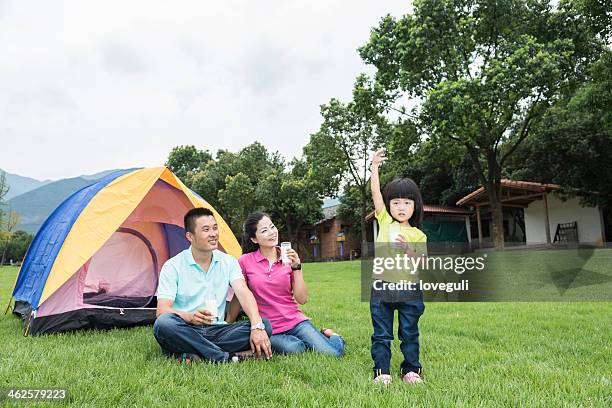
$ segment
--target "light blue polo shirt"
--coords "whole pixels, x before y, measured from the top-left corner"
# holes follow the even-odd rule
[[[173,301],[173,308],[180,311],[193,312],[202,307],[206,299],[215,299],[217,303],[218,317],[214,320],[213,324],[226,324],[224,320],[226,301],[230,284],[237,279],[244,279],[239,263],[235,258],[218,250],[213,251],[211,264],[208,271],[204,271],[195,261],[190,247],[181,252],[164,263],[160,273],[158,289],[158,299],[167,299]]]

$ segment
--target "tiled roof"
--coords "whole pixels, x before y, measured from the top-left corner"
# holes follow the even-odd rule
[[[321,211],[324,217],[313,225],[317,225],[334,218],[337,214],[340,204],[336,204],[338,205],[335,205],[323,208],[322,209]]]
[[[534,192],[543,192],[558,189],[561,187],[556,184],[547,184],[535,182],[522,181],[518,181],[507,179],[501,179],[501,184],[502,188],[512,189],[517,190],[524,190]],[[457,201],[456,205],[462,205],[470,202],[471,201],[475,201],[475,199],[481,195],[486,193],[486,189],[481,186],[476,190]]]

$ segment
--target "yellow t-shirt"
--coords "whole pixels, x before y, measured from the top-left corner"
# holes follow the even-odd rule
[[[379,226],[378,235],[375,241],[380,243],[385,242],[392,242],[389,236],[390,225],[400,225],[401,233],[409,244],[412,249],[415,245],[410,244],[422,243],[426,243],[427,237],[421,230],[415,227],[408,227],[400,224],[392,218],[385,208],[378,214],[376,216]],[[419,245],[420,248],[423,245]]]
[[[402,255],[402,250],[396,248],[393,244],[394,240],[390,235],[390,230],[392,225],[400,226],[400,232],[407,241],[409,249],[415,252],[419,255],[427,256],[427,237],[419,228],[405,226],[400,224],[392,218],[385,208],[380,213],[376,214],[379,227],[378,236],[376,237],[375,254],[376,258],[395,258],[398,254]],[[417,277],[409,273],[410,267],[407,269],[397,269],[395,268],[386,270],[381,274],[373,275],[373,279],[379,279],[389,282],[400,282],[403,280],[408,280],[412,281]]]

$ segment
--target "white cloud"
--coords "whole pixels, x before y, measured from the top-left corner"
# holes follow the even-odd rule
[[[173,145],[190,144],[215,152],[221,148],[235,151],[256,140],[289,158],[301,154],[301,149],[320,124],[319,105],[334,97],[349,98],[355,76],[361,71],[372,71],[359,58],[355,49],[367,41],[370,30],[385,13],[400,15],[408,10],[408,2],[396,0],[366,1],[243,1],[221,2],[183,1],[90,1],[38,2],[24,0],[0,1],[0,107],[0,131],[1,167],[11,172],[41,179],[68,177],[112,168],[162,165]]]

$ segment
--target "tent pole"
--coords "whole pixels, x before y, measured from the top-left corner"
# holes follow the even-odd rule
[[[35,317],[36,313],[36,311],[32,311],[28,320],[28,322],[26,328],[25,328],[23,336],[26,337],[28,336],[30,326],[32,321]]]
[[[13,300],[12,295],[10,298],[9,296],[9,301],[8,305],[4,314],[5,315],[7,314],[11,306],[12,298]]]

